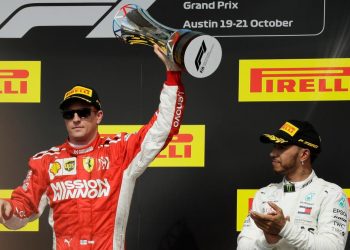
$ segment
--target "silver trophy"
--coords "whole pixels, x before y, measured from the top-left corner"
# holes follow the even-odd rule
[[[147,11],[134,4],[127,4],[119,9],[114,18],[113,23],[113,30],[116,37],[120,38],[127,43],[132,45],[136,44],[140,44],[152,46],[156,43],[167,56],[195,77],[201,78],[209,76],[216,70],[220,63],[222,55],[220,43],[214,37],[198,32],[186,29],[174,29],[161,24],[151,17]]]

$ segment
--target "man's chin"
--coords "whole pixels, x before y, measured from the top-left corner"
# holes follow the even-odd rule
[[[69,136],[70,140],[73,141],[79,141],[84,140],[84,136],[85,137],[83,133],[75,133],[70,135]]]
[[[283,170],[280,166],[276,165],[272,165],[274,173],[278,174],[279,175],[283,175],[284,173],[284,168]]]
[[[281,168],[280,164],[276,162],[272,162],[272,167],[274,171]]]
[[[284,172],[280,170],[274,170],[274,173],[278,175],[282,175],[283,177],[284,173]]]
[[[70,138],[74,140],[78,140],[83,138],[83,135],[79,134],[73,134],[75,135],[70,135]]]

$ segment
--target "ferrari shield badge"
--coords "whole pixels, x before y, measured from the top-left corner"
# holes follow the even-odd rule
[[[86,171],[90,173],[91,172],[92,172],[94,165],[94,158],[90,157],[84,157],[83,160],[83,166]]]

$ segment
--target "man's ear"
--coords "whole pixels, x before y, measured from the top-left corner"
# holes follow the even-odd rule
[[[309,149],[303,148],[302,148],[300,152],[300,160],[304,162],[308,160],[309,158],[310,160],[311,154],[311,153]]]
[[[97,115],[97,121],[96,122],[98,126],[101,122],[103,117],[103,112],[104,111],[101,110],[97,111],[96,117]]]

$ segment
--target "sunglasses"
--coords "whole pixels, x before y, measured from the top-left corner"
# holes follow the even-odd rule
[[[92,110],[89,108],[81,108],[83,109],[70,110],[66,110],[62,111],[62,117],[67,120],[70,120],[74,118],[75,113],[81,118],[86,118],[90,116]]]

